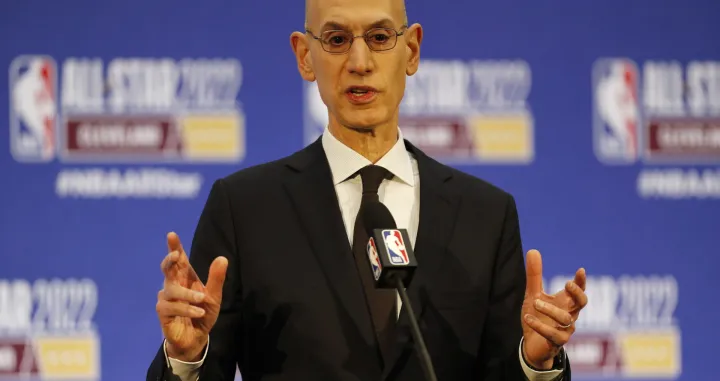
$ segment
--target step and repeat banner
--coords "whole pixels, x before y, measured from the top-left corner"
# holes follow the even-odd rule
[[[142,380],[163,338],[155,313],[156,292],[162,287],[161,260],[166,254],[165,233],[176,230],[187,247],[213,180],[238,170],[288,155],[319,137],[328,120],[314,84],[301,81],[289,43],[290,32],[303,29],[303,1],[170,2],[127,1],[3,2],[0,6],[0,96],[0,380]],[[553,1],[492,2],[407,0],[409,19],[425,26],[420,71],[408,80],[400,124],[406,137],[438,160],[499,185],[517,197],[525,250],[536,248],[543,252],[546,289],[558,290],[579,266],[587,268],[589,304],[568,347],[575,380],[716,380],[720,313],[717,302],[719,255],[720,201],[720,3],[716,1],[668,1],[618,0],[599,2]]]

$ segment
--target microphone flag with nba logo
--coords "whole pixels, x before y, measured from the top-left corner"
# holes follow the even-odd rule
[[[369,239],[367,245],[367,253],[376,287],[381,288],[396,288],[398,279],[400,279],[406,287],[410,284],[417,266],[410,239],[406,229],[398,229],[392,215],[385,205],[379,202],[371,202],[363,207],[363,220]]]

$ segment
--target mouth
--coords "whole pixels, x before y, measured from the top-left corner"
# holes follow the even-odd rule
[[[378,92],[375,88],[367,86],[351,86],[346,89],[345,93],[350,102],[354,104],[363,104],[368,103],[374,99]]]

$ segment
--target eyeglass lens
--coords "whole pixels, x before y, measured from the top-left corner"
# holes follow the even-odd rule
[[[363,36],[370,49],[380,51],[391,49],[396,45],[397,35],[395,31],[391,29],[378,28],[369,31]],[[347,51],[350,47],[355,36],[348,32],[339,30],[325,31],[321,34],[320,39],[323,43],[323,47],[330,52],[342,52]]]

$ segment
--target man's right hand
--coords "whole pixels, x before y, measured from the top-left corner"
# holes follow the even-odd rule
[[[168,249],[169,253],[162,262],[161,266],[164,276],[164,282],[163,289],[159,292],[156,309],[166,342],[166,348],[168,357],[188,362],[199,361],[207,344],[209,333],[217,320],[221,305],[223,285],[228,264],[227,258],[217,257],[211,264],[206,285],[203,284],[192,267],[177,234],[170,232],[167,237]]]

